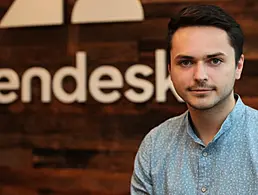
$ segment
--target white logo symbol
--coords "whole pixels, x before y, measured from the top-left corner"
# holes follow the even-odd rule
[[[82,23],[98,23],[103,22],[136,21],[140,21],[144,20],[144,12],[141,4],[139,0],[77,0],[74,6],[71,17],[71,23],[75,24]],[[39,26],[52,25],[60,25],[64,23],[63,12],[64,3],[63,0],[15,0],[12,4],[7,12],[0,22],[0,28],[23,27]]]

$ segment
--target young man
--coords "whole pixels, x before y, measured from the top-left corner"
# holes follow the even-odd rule
[[[178,93],[187,104],[188,110],[182,115],[169,119],[152,130],[144,139],[135,158],[135,164],[131,182],[131,195],[192,195],[196,194],[223,195],[258,195],[258,112],[244,104],[239,95],[233,93],[234,81],[240,78],[244,64],[243,45],[243,34],[241,29],[234,19],[217,6],[199,5],[185,8],[174,18],[168,24],[168,68],[175,88]]]

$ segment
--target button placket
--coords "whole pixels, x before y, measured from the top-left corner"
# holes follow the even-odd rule
[[[201,150],[200,154],[199,165],[199,190],[202,195],[207,194],[209,185],[210,185],[210,177],[209,179],[210,173],[209,171],[210,167],[210,160],[212,160],[208,157],[210,157],[210,148],[206,148],[202,150]]]

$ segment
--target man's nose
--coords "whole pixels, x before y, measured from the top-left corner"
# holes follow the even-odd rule
[[[207,68],[204,62],[198,62],[194,68],[194,80],[199,81],[207,81],[208,79]]]

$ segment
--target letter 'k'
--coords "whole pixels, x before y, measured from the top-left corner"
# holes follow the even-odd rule
[[[77,0],[74,6],[71,17],[71,23],[75,24],[91,23],[131,21],[140,21],[144,20],[144,12],[141,4],[139,0]],[[39,26],[43,26],[60,25],[64,23],[64,0],[14,0],[14,1],[2,19],[0,23],[0,28],[26,27]]]

